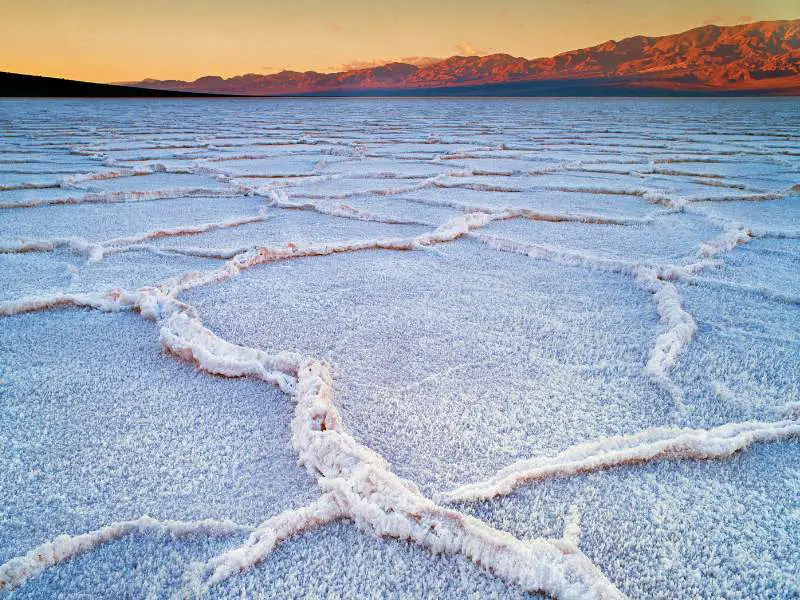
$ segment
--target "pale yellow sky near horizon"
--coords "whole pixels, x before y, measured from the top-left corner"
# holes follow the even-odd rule
[[[273,2],[254,0],[127,0],[0,0],[3,35],[0,39],[0,70],[105,82],[147,79],[193,79],[205,75],[229,76],[246,73],[269,73],[285,69],[330,71],[402,59],[500,52],[534,58],[638,34],[665,35],[709,23],[728,25],[759,20],[800,18],[799,0],[674,0],[658,5],[638,0],[563,0],[559,2],[523,0],[412,0],[389,2],[362,0]]]

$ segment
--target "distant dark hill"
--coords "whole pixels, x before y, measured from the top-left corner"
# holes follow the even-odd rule
[[[710,25],[671,35],[656,37],[639,36],[563,53],[553,57],[530,59],[503,54],[483,56],[455,56],[423,66],[399,63],[333,73],[286,71],[268,75],[248,74],[227,78],[208,76],[192,81],[149,79],[133,84],[144,88],[246,95],[554,95],[770,95],[800,95],[800,19],[788,21],[769,21],[726,27]]]
[[[99,98],[122,97],[172,97],[205,96],[210,94],[200,94],[193,92],[148,89],[128,86],[92,83],[65,79],[20,74],[5,72],[0,72],[0,97],[95,97]]]

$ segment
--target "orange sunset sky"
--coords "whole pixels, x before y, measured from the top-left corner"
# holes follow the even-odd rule
[[[158,78],[191,79],[210,74],[228,76],[245,73],[269,73],[285,69],[331,71],[405,59],[407,63],[432,57],[500,52],[533,58],[637,34],[665,35],[708,23],[727,25],[750,21],[795,18],[800,16],[799,0],[673,0],[655,3],[638,0],[481,1],[467,0],[415,0],[388,2],[361,0],[296,0],[289,2],[246,0],[24,0],[0,0],[3,34],[0,38],[0,70],[108,82]]]

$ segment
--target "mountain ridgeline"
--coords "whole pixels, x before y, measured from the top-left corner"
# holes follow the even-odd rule
[[[529,59],[503,54],[480,56],[454,56],[426,66],[398,63],[333,73],[285,71],[269,75],[249,74],[227,78],[209,76],[190,81],[148,79],[131,85],[144,88],[175,91],[241,95],[298,95],[441,94],[445,95],[492,94],[504,95],[673,94],[737,93],[800,95],[800,19],[788,21],[768,21],[728,27],[708,25],[677,34],[658,37],[636,36],[546,58]]]

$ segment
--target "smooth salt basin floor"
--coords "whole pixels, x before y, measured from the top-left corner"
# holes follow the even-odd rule
[[[262,222],[134,242],[94,263],[79,249],[0,254],[0,301],[158,285],[184,273],[224,268],[216,251],[417,237],[466,212],[526,209],[548,215],[606,217],[629,222],[618,226],[517,219],[491,222],[473,233],[629,264],[676,266],[698,261],[700,247],[732,227],[747,227],[754,239],[714,256],[714,265],[672,283],[698,328],[667,372],[681,399],[643,372],[657,338],[666,331],[652,294],[628,275],[549,262],[491,248],[470,236],[409,251],[367,250],[279,261],[253,267],[232,279],[180,293],[211,331],[228,341],[274,352],[292,350],[331,361],[336,401],[348,431],[429,495],[490,477],[516,460],[552,455],[580,443],[661,426],[703,427],[787,418],[800,400],[800,120],[791,101],[769,100],[463,100],[95,101],[0,102],[0,207],[42,201],[43,206],[0,209],[0,247],[9,249],[22,240],[77,238],[97,244],[118,238],[263,216]],[[0,564],[64,533],[76,534],[146,514],[159,519],[227,518],[249,526],[316,499],[321,489],[298,462],[290,443],[291,397],[260,381],[210,376],[162,350],[158,325],[132,313],[61,309],[0,318]],[[723,461],[662,460],[529,483],[508,496],[451,505],[523,540],[561,537],[570,519],[580,518],[580,548],[623,593],[633,598],[792,598],[800,595],[800,446],[795,438],[752,446]],[[211,588],[210,597],[531,597],[461,556],[436,555],[410,542],[376,538],[344,520],[282,542],[262,563]],[[6,595],[13,597],[179,597],[192,566],[243,544],[246,532],[217,537],[136,533],[55,565]],[[270,205],[273,197],[304,206],[294,211]],[[151,174],[105,178],[130,168]]]
[[[457,591],[483,598],[521,599],[544,598],[509,586],[461,556],[435,555],[408,542],[378,539],[346,523],[334,523],[318,530],[297,536],[289,543],[279,545],[266,561],[241,575],[218,584],[209,596],[224,598],[293,598],[297,597],[372,598],[434,598],[453,597]],[[13,598],[37,598],[62,595],[82,596],[88,588],[108,598],[136,596],[171,597],[180,589],[185,572],[196,562],[207,560],[242,543],[241,535],[222,540],[202,537],[175,539],[165,536],[132,536],[112,542],[92,553],[83,555],[56,569],[49,570],[12,594]]]

